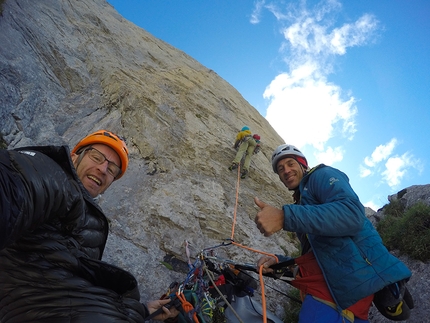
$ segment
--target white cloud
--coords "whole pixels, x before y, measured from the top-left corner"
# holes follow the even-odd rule
[[[411,161],[413,157],[407,153],[406,153],[401,156],[392,157],[388,158],[388,159],[385,165],[386,169],[382,174],[384,179],[391,188],[398,186],[400,184],[401,180],[407,173],[407,168],[413,165]]]
[[[368,201],[368,202],[362,204],[366,207],[367,207],[371,208],[374,211],[376,211],[381,207],[379,206],[372,201]]]
[[[346,24],[339,28],[334,29],[329,35],[328,40],[329,40],[330,48],[332,52],[337,54],[342,55],[346,53],[346,48],[349,47],[358,46],[366,43],[369,38],[369,34],[372,34],[376,28],[378,23],[372,15],[366,14],[361,17],[353,24]]]
[[[360,173],[360,177],[362,178],[367,177],[371,175],[372,175],[372,171],[368,168],[364,167],[361,165],[360,166],[360,170],[359,168]]]
[[[253,11],[251,15],[250,22],[253,24],[257,24],[260,22],[260,18],[261,12],[263,8],[265,1],[266,0],[259,0],[255,2],[255,3]]]
[[[377,146],[370,156],[365,157],[364,162],[365,165],[360,165],[360,177],[363,178],[374,174],[380,170],[379,163],[386,160],[383,171],[379,174],[382,176],[382,182],[385,182],[392,190],[401,184],[401,181],[406,175],[411,168],[416,168],[420,173],[422,170],[422,165],[421,161],[408,152],[407,152],[400,156],[396,155],[392,156],[395,148],[397,147],[398,141],[395,137],[386,144]]]
[[[378,163],[382,161],[387,159],[392,153],[397,144],[397,139],[393,137],[390,142],[385,145],[380,145],[377,147],[375,149],[372,153],[370,157],[365,157],[364,162],[368,167],[373,167]]]
[[[337,147],[333,149],[332,147],[328,147],[325,151],[315,153],[315,156],[319,163],[323,163],[330,166],[334,164],[335,162],[339,162],[342,161],[344,152],[342,148],[341,147]]]
[[[272,6],[265,6],[276,18],[281,23],[288,23],[282,31],[286,41],[281,50],[287,49],[283,54],[290,71],[277,75],[266,89],[263,95],[270,102],[265,116],[272,126],[286,142],[301,147],[308,145],[312,146],[318,150],[317,154],[323,158],[333,161],[338,161],[342,159],[343,151],[340,147],[331,151],[325,147],[330,139],[339,136],[351,139],[356,131],[355,119],[357,114],[356,100],[352,95],[345,95],[339,86],[328,81],[327,76],[333,71],[330,62],[336,55],[344,55],[348,47],[361,45],[370,39],[372,33],[377,27],[377,20],[372,15],[364,15],[355,22],[343,25],[337,28],[333,28],[333,19],[329,15],[341,7],[340,2],[333,0],[322,2],[311,11],[305,9],[306,2],[294,3],[295,7],[288,7],[286,14]]]
[[[266,113],[266,118],[284,140],[297,146],[311,145],[319,150],[324,150],[324,146],[329,139],[339,134],[349,138],[356,131],[354,118],[357,112],[355,105],[355,100],[352,96],[347,100],[341,99],[341,89],[337,86],[326,81],[325,77],[316,75],[318,72],[312,64],[301,66],[290,74],[285,73],[277,76],[266,89],[263,96],[271,101]]]

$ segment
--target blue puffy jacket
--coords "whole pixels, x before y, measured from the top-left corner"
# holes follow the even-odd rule
[[[364,208],[356,194],[350,186],[348,177],[342,172],[334,168],[321,164],[310,171],[302,180],[299,187],[300,199],[297,204],[284,205],[284,230],[296,232],[300,235],[306,234],[311,247],[319,264],[334,300],[341,309],[346,309],[361,299],[378,291],[387,285],[411,277],[411,272],[401,261],[389,253],[382,241],[378,233],[365,215]]]

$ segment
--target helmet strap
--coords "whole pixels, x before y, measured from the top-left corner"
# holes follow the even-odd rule
[[[81,149],[77,151],[78,156],[79,155],[77,160],[76,163],[75,169],[77,170],[77,169],[81,162],[84,156],[87,149],[91,147],[92,146],[85,146],[87,147],[82,147]]]
[[[293,193],[293,195],[294,203],[297,204],[300,199],[300,192],[299,188],[300,186],[300,182],[299,185],[294,189],[292,189]],[[306,176],[307,172],[308,172],[306,168],[300,163],[299,163],[296,158],[296,161],[299,165],[302,171],[303,175],[303,177]]]

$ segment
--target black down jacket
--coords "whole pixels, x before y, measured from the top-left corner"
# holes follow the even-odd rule
[[[0,150],[0,323],[20,322],[53,322],[57,323],[70,322],[143,322],[148,313],[147,308],[141,303],[136,280],[130,273],[101,261],[108,233],[108,223],[104,214],[80,182],[71,161],[69,149],[65,146],[58,147],[48,146],[44,147],[28,147],[15,150]]]

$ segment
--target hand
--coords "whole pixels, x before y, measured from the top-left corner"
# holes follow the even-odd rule
[[[268,256],[264,256],[260,258],[257,263],[257,268],[260,268],[260,266],[263,266],[262,272],[264,273],[262,274],[271,273],[272,273],[274,269],[268,268],[272,265],[277,263],[277,261],[274,257]]]
[[[255,203],[260,209],[255,218],[255,223],[257,224],[257,228],[267,237],[278,231],[283,230],[284,218],[284,214],[283,210],[274,207],[261,201],[255,196],[254,201]]]
[[[164,313],[162,313],[158,315],[153,318],[155,320],[163,321],[169,318],[171,318],[176,317],[179,313],[179,312],[175,307],[171,307],[170,310],[163,306],[167,304],[172,300],[168,299],[163,299],[161,300],[157,300],[151,301],[147,303],[147,307],[149,311],[150,314],[154,312],[158,309],[162,307],[162,309]]]

